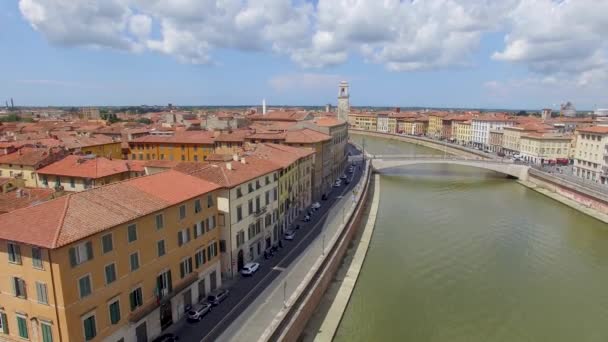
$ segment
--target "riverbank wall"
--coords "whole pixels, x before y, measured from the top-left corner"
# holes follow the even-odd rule
[[[569,181],[529,167],[527,178],[518,180],[520,184],[552,198],[577,210],[604,222],[608,223],[608,193],[604,193]],[[394,134],[350,129],[351,134],[356,134],[394,140],[410,143],[427,147],[461,156],[480,156],[486,158],[490,157],[485,153],[456,145],[448,145],[447,149],[442,143],[424,137],[406,136]]]
[[[366,200],[370,194],[369,190],[372,177],[371,163],[366,160],[363,175],[358,186],[359,190],[356,195],[354,208],[347,214],[345,223],[339,232],[329,241],[326,254],[322,255],[311,269],[304,282],[299,285],[297,290],[287,302],[285,307],[277,316],[270,327],[268,327],[263,335],[258,341],[297,341],[313,313],[322,299],[325,292],[330,285],[342,261],[356,230],[360,226],[364,212]]]

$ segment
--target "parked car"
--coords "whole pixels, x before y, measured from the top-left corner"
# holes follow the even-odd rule
[[[166,333],[168,334],[164,334],[154,339],[152,342],[174,342],[179,340],[179,337],[171,333]]]
[[[308,215],[307,215],[301,220],[304,222],[309,222],[311,219],[312,218]]]
[[[345,175],[341,175],[340,178],[342,180],[346,180],[347,178],[348,177],[344,174]]]
[[[325,194],[322,195],[322,200],[324,201],[328,199],[327,195]]]
[[[311,206],[313,209],[317,209],[321,208],[321,204],[318,202],[316,202],[311,205]]]
[[[229,292],[228,290],[224,289],[225,290],[220,290],[214,294],[212,294],[207,297],[207,301],[213,305],[213,306],[217,306],[218,305],[228,296]]]
[[[348,170],[349,173],[353,173],[354,171],[354,167],[352,166],[350,166]]]
[[[348,179],[344,181],[344,184],[347,185],[351,182],[349,181]]]
[[[341,186],[341,184],[342,186],[341,181],[339,181],[339,180],[335,182],[333,186],[333,187],[337,187],[336,188]]]
[[[294,240],[295,236],[295,231],[291,230],[289,230],[285,232],[284,236],[285,240]]]
[[[242,271],[241,269],[241,274],[244,276],[252,276],[259,268],[260,264],[255,262],[251,262],[244,265]]]
[[[203,317],[204,316],[211,311],[212,304],[208,302],[202,302],[204,303],[199,303],[194,305],[188,312],[188,320],[191,321],[200,321]]]
[[[501,151],[497,153],[497,156],[501,157],[505,157],[505,153]]]

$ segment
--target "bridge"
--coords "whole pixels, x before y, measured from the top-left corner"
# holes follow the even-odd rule
[[[371,159],[373,168],[380,173],[389,169],[403,167],[411,165],[432,164],[452,164],[473,167],[493,171],[523,180],[527,180],[529,166],[515,163],[511,160],[491,159],[486,159],[479,157],[464,157],[448,155],[377,155],[367,154],[366,157]]]

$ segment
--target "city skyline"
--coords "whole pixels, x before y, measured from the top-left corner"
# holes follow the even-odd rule
[[[65,4],[50,0],[23,0],[1,3],[0,43],[8,50],[0,58],[5,67],[0,92],[3,101],[12,97],[17,105],[163,105],[169,103],[185,105],[236,105],[259,104],[264,97],[269,105],[312,105],[335,104],[335,84],[342,80],[351,82],[353,106],[493,108],[516,109],[558,108],[559,104],[570,100],[580,109],[608,108],[608,101],[602,93],[608,83],[608,63],[604,40],[606,19],[599,15],[608,4],[604,1],[506,1],[499,4],[473,4],[461,1],[387,2],[382,7],[373,2],[279,1],[206,5],[195,2],[182,2],[179,7],[165,3],[145,4],[128,1],[114,1]],[[386,25],[374,25],[382,20]]]

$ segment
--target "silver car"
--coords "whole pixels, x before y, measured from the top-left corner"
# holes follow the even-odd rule
[[[200,321],[202,318],[204,316],[211,311],[212,304],[205,302],[203,303],[195,304],[188,312],[188,320],[195,321]]]

